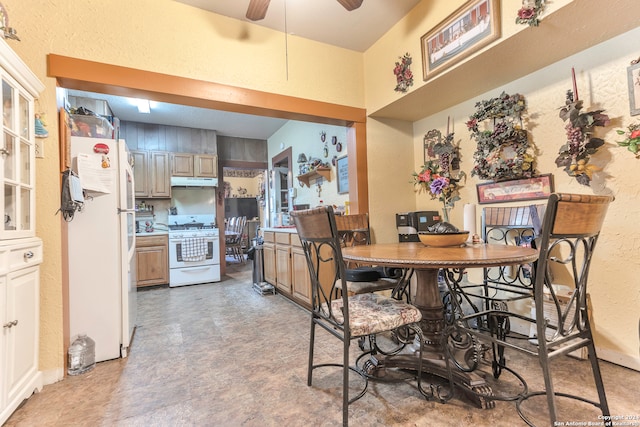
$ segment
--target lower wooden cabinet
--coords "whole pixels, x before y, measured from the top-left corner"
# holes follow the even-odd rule
[[[311,306],[311,282],[306,257],[297,234],[291,236],[291,263],[292,285],[292,296],[301,303],[306,306]]]
[[[156,236],[148,236],[138,237],[136,241],[136,259],[137,287],[141,287],[165,284],[169,284],[168,247],[168,235],[158,235]]]
[[[297,234],[289,232],[282,232],[264,231],[264,242],[263,246],[265,281],[275,286],[278,292],[307,308],[311,307],[311,287],[306,258]]]
[[[276,286],[276,263],[275,240],[275,233],[273,232],[265,231],[263,235],[264,239],[263,247],[264,267],[264,280],[272,285]]]
[[[278,290],[286,294],[291,295],[291,258],[290,235],[289,233],[275,233],[276,247],[276,286]]]

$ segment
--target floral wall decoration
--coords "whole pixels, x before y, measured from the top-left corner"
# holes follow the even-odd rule
[[[594,172],[601,171],[600,167],[589,163],[592,155],[604,144],[604,140],[593,136],[594,128],[598,126],[603,127],[609,125],[610,119],[601,109],[590,112],[582,112],[583,102],[578,97],[574,70],[572,68],[573,90],[567,90],[565,106],[561,108],[559,115],[561,119],[567,123],[565,127],[568,141],[560,147],[559,154],[555,161],[557,167],[562,167],[569,176],[575,177],[580,184],[590,186]]]
[[[409,53],[405,53],[404,56],[400,57],[399,56],[400,62],[395,62],[394,73],[396,77],[396,83],[395,91],[404,93],[407,91],[408,87],[413,86],[413,75],[410,69],[412,63],[412,59]]]
[[[460,200],[459,191],[462,187],[462,183],[466,179],[466,175],[460,168],[459,146],[453,144],[453,133],[448,133],[443,140],[440,130],[434,129],[426,134],[424,138],[425,161],[420,171],[413,173],[413,185],[418,186],[417,193],[427,193],[433,200],[439,200],[443,206],[443,221],[449,222],[448,214],[450,209],[454,207],[456,201]]]
[[[518,10],[517,15],[515,22],[518,24],[525,24],[531,26],[538,26],[540,21],[539,17],[544,10],[545,4],[545,0],[523,0],[522,7]]]
[[[535,160],[533,146],[529,143],[528,132],[522,128],[522,113],[526,107],[525,98],[519,94],[509,95],[504,92],[498,97],[476,103],[476,112],[471,116],[466,124],[471,134],[471,138],[477,141],[477,149],[474,155],[474,166],[471,172],[471,176],[477,176],[481,179],[498,181],[525,178],[529,178],[535,175]],[[480,129],[480,123],[488,119],[494,129]]]
[[[616,141],[619,146],[627,147],[628,150],[634,154],[637,159],[640,159],[640,123],[635,123],[628,126],[626,130],[618,130],[616,131],[618,135],[625,135],[626,137],[624,141]]]

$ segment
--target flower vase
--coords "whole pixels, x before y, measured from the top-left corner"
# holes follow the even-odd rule
[[[451,207],[443,207],[442,212],[442,221],[440,222],[445,222],[449,223],[449,213],[451,209]]]

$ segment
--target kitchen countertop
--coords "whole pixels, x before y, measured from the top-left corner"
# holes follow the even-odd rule
[[[156,230],[158,231],[148,232],[142,232],[136,233],[136,237],[155,236],[164,235],[168,235],[168,231]]]
[[[293,225],[289,226],[279,226],[262,228],[261,230],[263,231],[280,232],[297,233],[297,228]]]

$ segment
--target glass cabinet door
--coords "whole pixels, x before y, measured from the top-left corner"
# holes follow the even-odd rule
[[[0,149],[0,162],[3,173],[2,198],[4,205],[3,227],[0,227],[0,238],[5,239],[11,238],[28,237],[35,235],[34,212],[34,173],[33,169],[35,160],[33,134],[34,128],[33,98],[25,91],[8,75],[4,74],[4,70],[0,70],[2,77],[2,115],[3,119],[2,128],[3,137]]]

